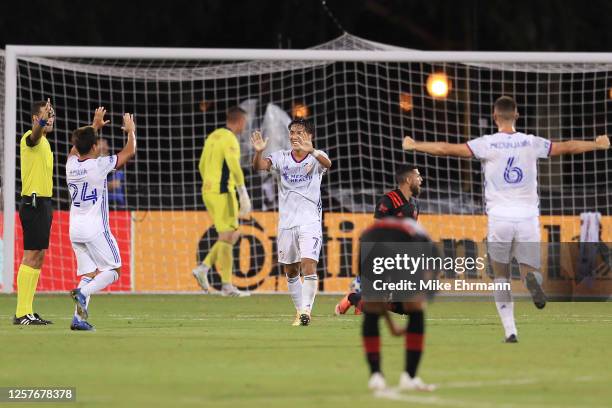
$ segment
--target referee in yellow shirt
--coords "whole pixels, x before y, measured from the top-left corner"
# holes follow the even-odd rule
[[[240,235],[238,231],[238,217],[245,217],[251,212],[251,203],[245,185],[245,179],[240,163],[240,147],[236,134],[242,133],[246,124],[246,112],[238,107],[233,107],[227,113],[226,126],[213,131],[206,139],[199,163],[199,169],[203,184],[202,189],[203,201],[218,233],[218,239],[211,248],[203,263],[197,266],[192,272],[201,288],[205,291],[209,291],[208,275],[210,268],[216,265],[222,281],[222,287],[221,294],[225,296],[248,296],[248,292],[239,291],[232,283],[233,253],[233,247]],[[236,191],[239,197],[240,209],[236,198]]]
[[[45,102],[36,102],[32,108],[32,128],[23,135],[20,142],[21,177],[22,187],[19,214],[23,232],[24,253],[17,277],[17,306],[13,324],[18,325],[45,325],[53,323],[41,318],[38,314],[33,312],[33,300],[44,259],[45,253],[49,243],[53,212],[51,199],[53,191],[53,168],[54,162],[52,150],[46,136],[53,131],[55,114],[49,99]]]

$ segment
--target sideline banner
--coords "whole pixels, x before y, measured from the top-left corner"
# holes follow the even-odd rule
[[[195,291],[199,290],[190,272],[206,254],[217,236],[207,212],[191,211],[138,211],[133,213],[133,248],[135,281],[134,286],[136,291]],[[241,221],[240,230],[243,236],[235,248],[234,284],[243,289],[270,292],[286,291],[286,279],[277,263],[276,240],[277,214],[273,212],[254,212],[251,221]],[[323,222],[324,242],[319,268],[322,290],[331,292],[346,291],[359,266],[359,236],[373,221],[371,214],[359,213],[331,213],[325,213]],[[446,251],[458,256],[469,252],[486,256],[485,242],[488,219],[483,215],[421,215],[418,220],[428,232],[434,242],[440,242]],[[577,242],[580,232],[580,220],[578,216],[541,216],[542,243]],[[556,269],[549,280],[547,267],[556,261],[543,252],[542,259],[542,274],[548,285],[566,287],[572,271]],[[602,242],[612,242],[612,217],[602,217]],[[492,282],[486,272],[468,272],[465,279],[475,282]],[[515,267],[512,290],[518,294],[527,294],[526,290],[518,275],[518,271]],[[218,284],[218,276],[214,273],[212,277],[213,284]]]

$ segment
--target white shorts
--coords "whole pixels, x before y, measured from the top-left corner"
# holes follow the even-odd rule
[[[317,223],[313,223],[305,226],[299,226],[289,229],[279,229],[277,238],[278,256],[279,263],[284,264],[291,264],[300,262],[302,258],[314,259],[318,263],[322,242],[322,231],[321,224]]]
[[[507,264],[514,257],[519,264],[526,264],[535,268],[540,268],[540,243],[541,239],[539,217],[535,217],[518,220],[512,220],[488,217],[488,234],[487,238],[488,246],[488,254],[494,261]]]
[[[91,241],[85,242],[72,242],[72,246],[77,260],[77,275],[80,276],[97,270],[101,272],[109,270],[113,270],[121,267],[121,259],[117,243],[111,232],[104,232]]]

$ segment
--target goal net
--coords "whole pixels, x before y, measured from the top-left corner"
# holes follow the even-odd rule
[[[90,123],[95,107],[106,106],[111,124],[101,132],[111,153],[120,150],[124,142],[120,127],[122,112],[133,112],[137,126],[138,156],[114,177],[116,189],[110,200],[110,226],[118,241],[124,265],[120,279],[110,290],[146,292],[187,292],[199,290],[190,272],[205,255],[216,235],[202,201],[198,161],[207,134],[224,124],[225,110],[238,104],[248,112],[249,127],[240,137],[243,170],[254,207],[252,219],[241,221],[242,237],[235,249],[234,284],[245,290],[268,292],[286,291],[286,280],[277,262],[275,238],[277,221],[276,188],[271,176],[250,170],[251,149],[248,134],[258,128],[270,139],[269,150],[288,147],[286,126],[292,116],[305,116],[315,124],[314,146],[327,152],[334,166],[324,178],[322,189],[324,244],[318,268],[322,292],[344,291],[357,270],[359,233],[371,222],[376,198],[394,186],[394,169],[405,162],[419,168],[424,177],[420,220],[435,240],[458,250],[483,241],[486,236],[481,167],[477,160],[445,158],[403,152],[400,145],[405,134],[422,141],[463,142],[495,131],[491,110],[494,100],[501,95],[514,96],[519,106],[518,129],[554,140],[587,139],[606,133],[612,94],[612,64],[550,54],[514,61],[502,54],[430,53],[401,49],[346,35],[310,50],[262,54],[243,50],[215,52],[195,58],[166,50],[153,57],[145,48],[129,57],[119,53],[115,58],[108,50],[85,58],[47,47],[14,56],[15,66],[0,91],[14,89],[7,99],[3,187],[4,203],[4,290],[10,292],[22,252],[22,233],[16,209],[20,190],[19,137],[31,127],[31,102],[51,98],[56,110],[55,132],[49,137],[54,153],[54,217],[51,243],[39,283],[39,290],[64,291],[75,285],[75,262],[68,236],[69,192],[66,186],[65,166],[71,130]],[[579,215],[586,210],[602,212],[603,240],[610,240],[611,177],[609,156],[603,151],[540,161],[539,170],[543,241],[570,242],[580,234]],[[331,50],[324,59],[305,58],[309,52]],[[213,282],[218,286],[219,278],[215,272]]]

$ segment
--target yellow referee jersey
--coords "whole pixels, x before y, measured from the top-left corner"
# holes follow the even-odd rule
[[[207,136],[199,163],[199,170],[203,181],[202,190],[202,194],[213,193],[219,193],[234,192],[236,186],[241,186],[245,184],[243,172],[240,165],[240,146],[237,138],[233,132],[226,128],[218,128]]]
[[[54,160],[50,145],[47,139],[44,135],[39,139],[38,144],[32,147],[27,145],[26,138],[33,132],[29,129],[22,137],[20,143],[21,176],[22,186],[21,196],[29,196],[35,193],[41,197],[52,197],[53,193],[53,170]]]

